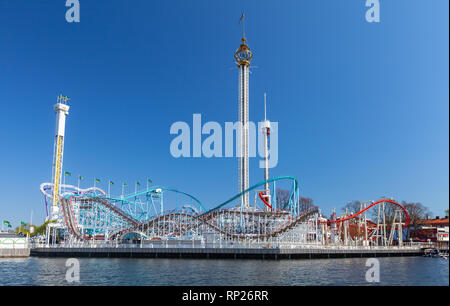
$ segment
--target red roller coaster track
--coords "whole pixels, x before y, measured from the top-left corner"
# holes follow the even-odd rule
[[[391,203],[401,208],[405,216],[405,227],[409,225],[410,220],[409,215],[405,207],[394,201],[389,199],[383,199],[373,203],[362,210],[347,217],[340,219],[324,221],[320,223],[327,223],[327,224],[344,222],[356,217],[374,206],[379,204],[382,203],[387,203],[385,202]],[[262,202],[272,210],[272,207],[266,200],[264,196],[265,194],[263,191],[259,193],[259,196]],[[371,223],[373,222],[369,221],[367,221]]]
[[[267,206],[272,210],[272,206],[266,201],[264,197],[265,195],[264,191],[261,191],[259,194],[259,196],[263,203]]]
[[[403,212],[405,215],[405,227],[408,226],[410,220],[409,215],[405,207],[394,201],[389,199],[383,199],[373,203],[362,210],[347,217],[340,219],[324,221],[328,224],[334,223],[338,223],[346,221],[356,217],[376,205],[387,202],[395,205],[401,208]]]

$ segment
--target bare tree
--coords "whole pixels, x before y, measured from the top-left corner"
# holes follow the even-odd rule
[[[290,194],[289,190],[281,189],[277,189],[276,194],[276,209],[279,210],[283,209],[285,205],[289,202]]]
[[[309,209],[314,206],[314,201],[310,198],[304,197],[300,197],[299,202],[299,207],[300,211],[303,211]]]
[[[276,203],[276,209],[278,210],[282,210],[289,201],[290,199],[290,195],[291,195],[289,190],[281,189],[277,189],[276,198],[277,196]],[[314,201],[310,198],[304,197],[300,197],[298,202],[300,211],[303,211],[308,209],[314,206]]]
[[[354,200],[352,201],[347,203],[342,209],[343,212],[346,212],[350,214],[355,213],[361,210],[361,202],[356,200]]]
[[[408,235],[410,235],[411,234],[409,229],[413,226],[415,233],[418,229],[420,219],[421,220],[429,218],[431,215],[431,211],[426,207],[420,203],[410,203],[403,201],[402,202],[402,206],[405,207],[405,208],[408,213],[410,221],[408,227]]]

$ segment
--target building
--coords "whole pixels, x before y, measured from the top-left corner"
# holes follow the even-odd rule
[[[29,247],[28,238],[26,237],[19,236],[13,233],[3,232],[0,235],[0,257],[29,257]]]
[[[410,237],[412,237],[413,241],[428,242],[428,241],[435,242],[449,242],[449,217],[443,218],[436,217],[435,219],[427,219],[418,221],[418,226],[417,230],[411,229],[410,233]]]

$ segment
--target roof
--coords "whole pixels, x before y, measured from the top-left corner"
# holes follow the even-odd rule
[[[419,219],[418,224],[425,225],[438,225],[442,226],[449,225],[449,219],[448,217],[446,218],[438,219],[434,219],[420,220]]]
[[[0,238],[24,238],[22,237],[21,237],[15,234],[16,233],[0,232]]]

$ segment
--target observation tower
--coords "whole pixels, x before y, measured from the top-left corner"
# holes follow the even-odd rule
[[[252,57],[252,52],[246,43],[244,23],[243,24],[243,36],[241,40],[242,42],[236,51],[234,56],[237,63],[239,75],[239,114],[238,118],[240,125],[239,141],[238,146],[239,150],[238,163],[239,181],[238,179],[239,189],[239,194],[249,188],[249,107],[249,68]],[[241,196],[241,205],[246,208],[249,208],[249,192]],[[242,23],[244,15],[242,15],[241,19]]]

